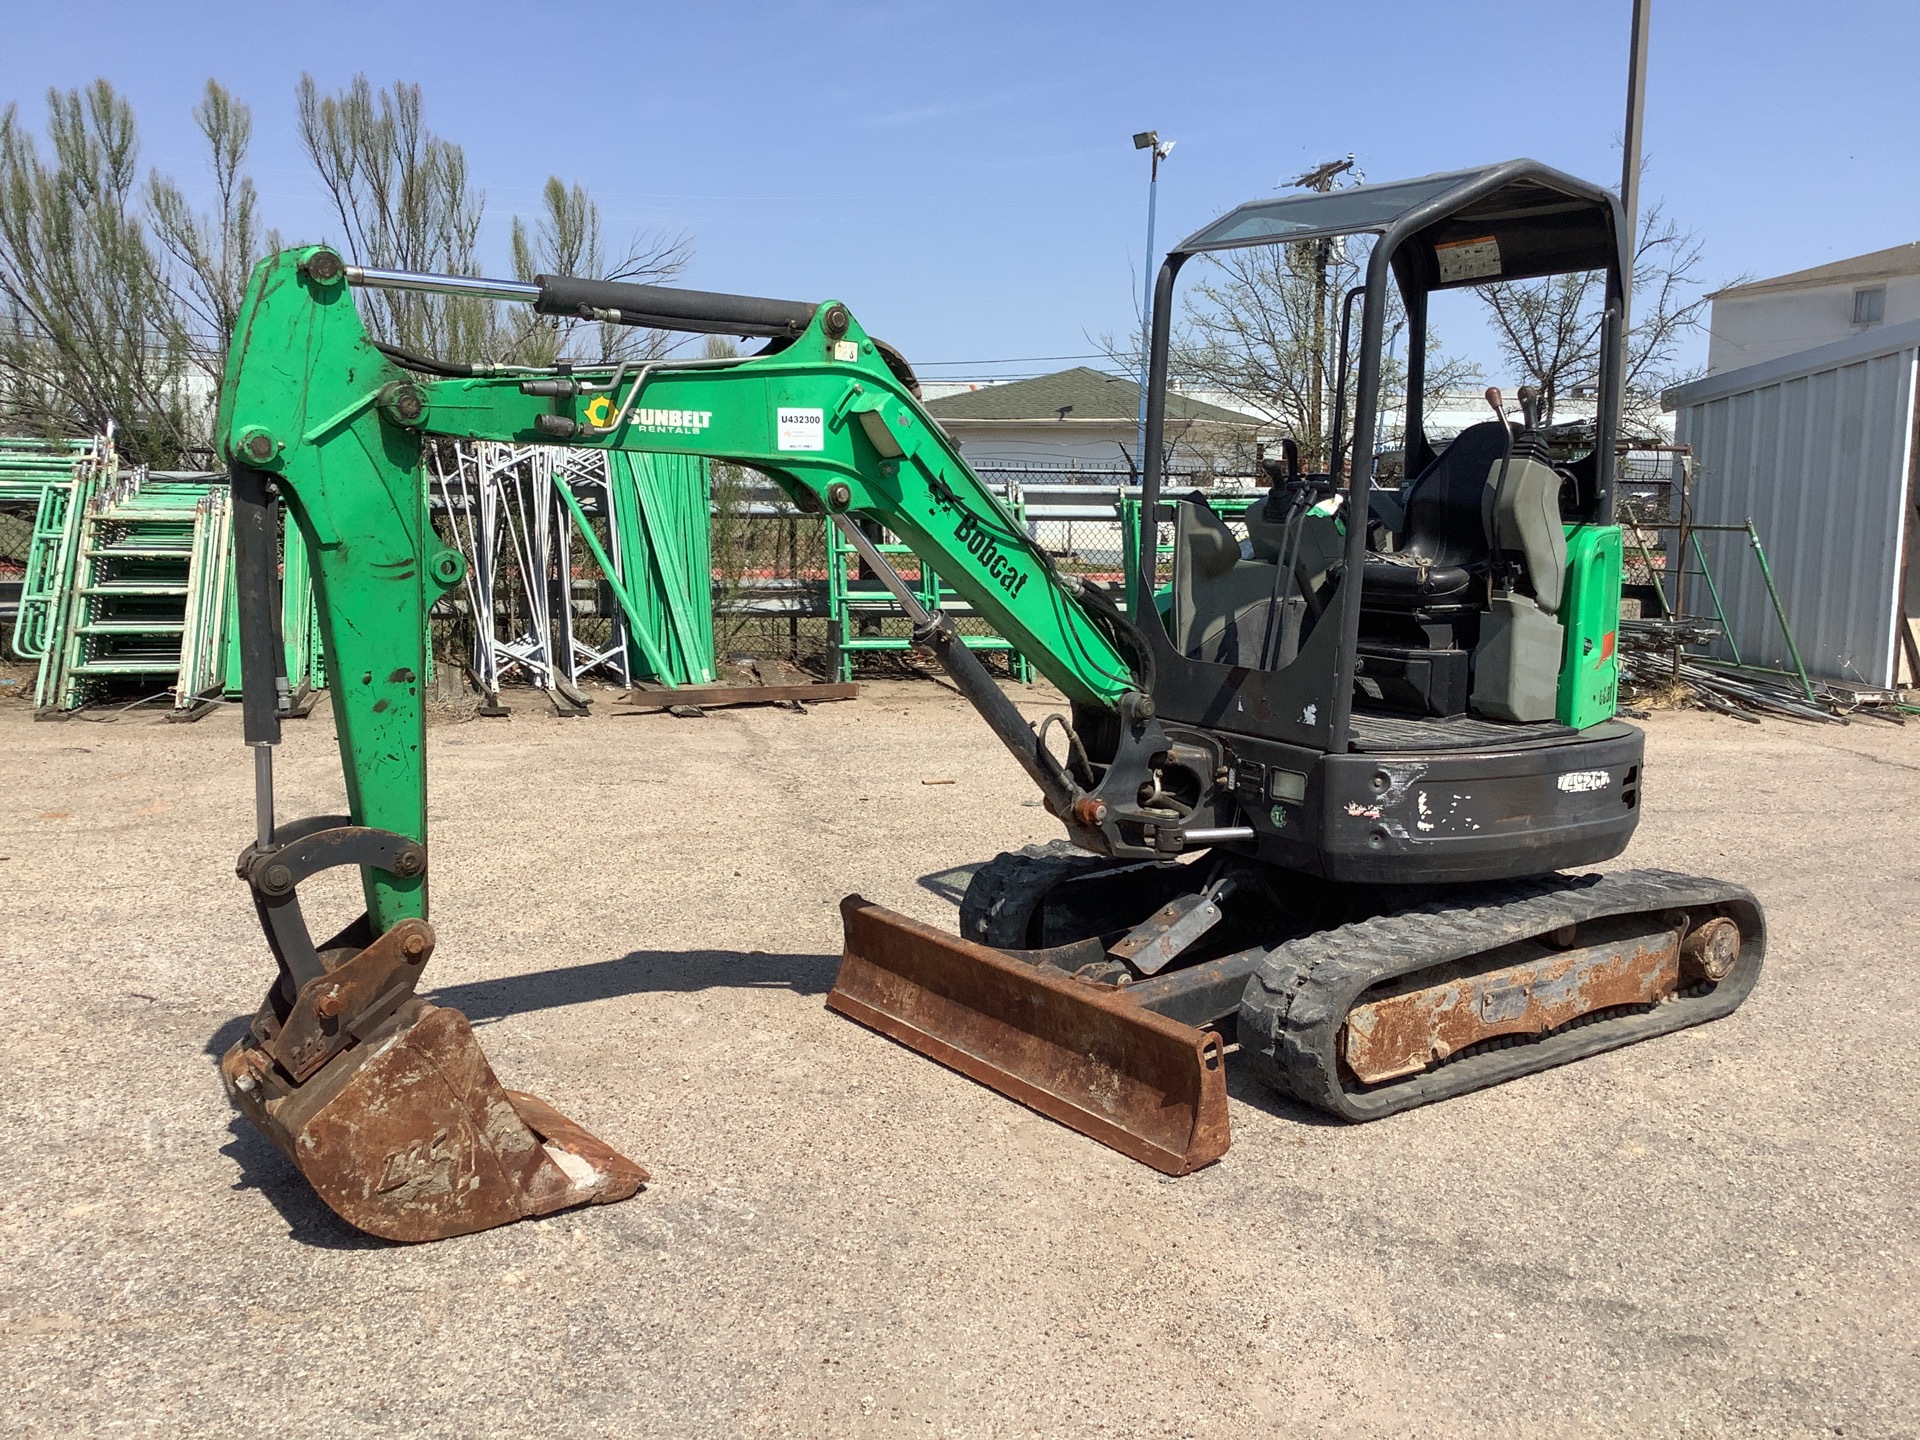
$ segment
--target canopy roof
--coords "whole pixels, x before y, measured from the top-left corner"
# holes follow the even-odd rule
[[[1526,158],[1495,165],[1324,192],[1313,192],[1245,203],[1183,240],[1171,253],[1179,255],[1358,234],[1383,234],[1401,225],[1412,227],[1395,254],[1404,276],[1428,290],[1616,266],[1619,204],[1611,192]]]

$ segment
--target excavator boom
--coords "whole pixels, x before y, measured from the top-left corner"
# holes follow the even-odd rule
[[[240,861],[280,972],[249,1032],[221,1062],[229,1094],[351,1224],[388,1238],[422,1241],[636,1192],[646,1172],[537,1099],[501,1086],[459,1013],[423,1003],[413,991],[436,939],[429,924],[423,689],[428,609],[464,579],[466,559],[434,534],[423,497],[422,448],[432,436],[700,455],[756,468],[864,544],[853,519],[874,519],[905,540],[1079,707],[1111,711],[1139,690],[1117,625],[1081,587],[1061,578],[916,402],[910,380],[839,302],[812,305],[549,277],[531,285],[353,269],[323,246],[271,256],[256,272],[240,317],[221,394],[217,438],[232,471],[247,743],[254,748],[258,833]],[[1043,1098],[1047,982],[1013,970],[996,981],[1003,1018],[995,1043],[956,1066],[1083,1128],[1153,1131],[1141,1143],[1175,1169],[1225,1131],[1218,1043],[1122,1004],[1095,1025],[1105,1040]],[[771,336],[769,349],[751,357],[548,368],[452,365],[373,343],[351,296],[354,285],[452,291],[629,323]],[[350,814],[282,822],[274,813],[271,761],[287,684],[277,672],[275,510],[283,507],[315,557],[313,579]],[[864,904],[847,921],[863,937],[829,1003],[932,1055],[942,1042],[913,1024],[933,995],[926,961],[948,958],[902,918]],[[900,585],[917,629],[1083,846],[1111,848],[1078,778],[1048,751],[941,615],[927,615]],[[341,934],[316,943],[299,911],[298,884],[325,868],[360,867],[367,913]],[[1096,1115],[1074,1097],[1116,1091],[1133,1097]]]

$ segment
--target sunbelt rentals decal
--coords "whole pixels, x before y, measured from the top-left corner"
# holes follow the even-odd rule
[[[711,426],[713,412],[704,410],[652,408],[636,408],[628,412],[626,426],[641,433],[699,435]],[[611,398],[605,395],[592,397],[585,408],[585,417],[588,423],[597,429],[604,429],[611,425],[618,413]]]

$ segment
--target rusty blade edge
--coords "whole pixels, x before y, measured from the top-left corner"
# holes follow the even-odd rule
[[[1145,1140],[1065,1098],[1036,1087],[987,1060],[952,1045],[836,989],[826,998],[828,1007],[1040,1113],[1168,1176],[1183,1176],[1219,1158],[1227,1148],[1175,1151]]]
[[[1170,1177],[1188,1174],[1221,1157],[1231,1145],[1226,1105],[1223,1043],[1215,1031],[1201,1031],[1126,1003],[1117,992],[1110,995],[1079,982],[1051,977],[992,950],[940,932],[854,895],[843,902],[843,913],[864,909],[872,918],[1007,975],[1024,985],[1074,1004],[1108,1011],[1139,1032],[1154,1034],[1170,1047],[1191,1055],[1194,1077],[1192,1114],[1186,1147],[1178,1150],[1146,1138],[1056,1092],[1038,1086],[979,1053],[961,1047],[861,998],[854,990],[862,972],[907,978],[862,956],[847,952],[826,1003],[829,1008]]]

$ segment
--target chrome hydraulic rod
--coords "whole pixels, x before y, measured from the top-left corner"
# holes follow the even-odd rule
[[[542,286],[533,283],[453,275],[412,272],[349,265],[345,267],[346,282],[353,287],[465,296],[491,300],[530,304],[541,298]]]
[[[273,751],[270,743],[258,742],[253,745],[257,844],[263,850],[271,848],[274,842],[275,818],[273,779]]]

